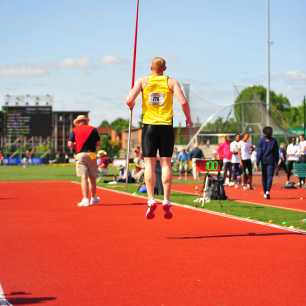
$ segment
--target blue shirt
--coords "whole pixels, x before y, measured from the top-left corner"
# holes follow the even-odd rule
[[[269,139],[266,137],[262,137],[259,141],[258,145],[256,149],[257,155],[257,164],[261,164],[260,163],[268,165],[275,165],[278,163],[279,159],[279,150],[277,141],[273,138]]]
[[[178,156],[178,160],[181,161],[188,161],[188,153],[186,152],[180,152]]]

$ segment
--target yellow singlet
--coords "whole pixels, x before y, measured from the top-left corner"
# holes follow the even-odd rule
[[[151,75],[148,77],[148,81],[142,92],[142,124],[159,125],[172,125],[173,119],[173,94],[172,90],[168,87],[168,81],[169,77],[164,75]]]

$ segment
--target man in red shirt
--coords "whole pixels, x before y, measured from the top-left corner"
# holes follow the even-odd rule
[[[88,124],[90,119],[83,115],[79,115],[74,121],[75,127],[69,136],[68,147],[75,149],[76,153],[76,173],[81,179],[81,187],[83,198],[78,204],[79,207],[86,207],[90,205],[100,204],[100,198],[96,194],[96,179],[98,175],[98,169],[96,159],[96,147],[98,146],[100,139],[97,129],[89,125]],[[89,199],[90,192],[92,197]]]

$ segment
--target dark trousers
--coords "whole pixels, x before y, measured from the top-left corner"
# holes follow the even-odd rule
[[[252,163],[250,159],[246,159],[248,160],[242,160],[242,165],[243,177],[243,181],[244,185],[250,184],[251,186],[252,184]]]
[[[295,161],[288,161],[287,166],[287,180],[290,181],[290,177],[291,177]]]
[[[265,194],[267,191],[270,192],[272,186],[273,178],[275,167],[274,165],[266,164],[262,164],[262,184],[264,192]]]
[[[242,171],[241,173],[241,168],[240,163],[232,163],[232,178],[234,182],[238,183],[240,182],[240,178]]]
[[[287,175],[288,172],[286,163],[283,159],[282,162],[281,160],[277,166],[275,174],[276,176],[278,175],[280,170],[283,169]]]
[[[225,162],[224,165],[224,179],[226,179],[228,177],[231,182],[232,176],[232,163],[230,162]]]

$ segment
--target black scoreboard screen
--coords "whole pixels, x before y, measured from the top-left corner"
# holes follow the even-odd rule
[[[27,137],[37,136],[46,137],[51,136],[52,132],[52,106],[5,106],[3,110],[5,118],[5,124],[6,134],[9,136],[29,136]]]

